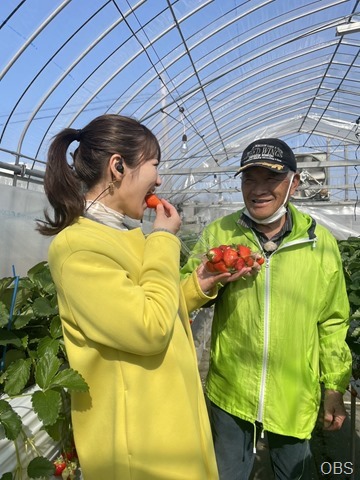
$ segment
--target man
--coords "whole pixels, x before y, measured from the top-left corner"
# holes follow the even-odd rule
[[[222,244],[244,244],[265,256],[265,261],[260,272],[238,278],[223,278],[215,305],[211,344],[211,357],[206,386],[217,461],[221,480],[244,480],[249,478],[254,461],[256,442],[261,432],[266,432],[275,479],[311,479],[311,457],[309,440],[317,418],[321,399],[321,383],[324,387],[324,429],[335,430],[340,428],[346,416],[342,398],[350,379],[351,355],[345,341],[348,324],[349,308],[341,262],[336,240],[327,229],[317,224],[309,215],[302,213],[289,202],[299,183],[295,156],[289,146],[279,139],[269,138],[252,142],[243,152],[240,168],[236,175],[242,173],[241,186],[245,205],[244,209],[214,221],[204,229],[201,239],[195,247],[194,253]],[[183,276],[194,278],[195,269],[201,270],[199,255],[192,255],[182,270]]]

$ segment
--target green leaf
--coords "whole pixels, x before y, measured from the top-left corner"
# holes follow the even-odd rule
[[[22,426],[22,422],[20,416],[16,413],[8,402],[0,399],[0,423],[3,427],[5,432],[5,436],[10,440],[15,440],[18,436],[21,430]]]
[[[56,339],[61,338],[63,334],[62,329],[60,317],[57,315],[51,320],[50,329],[50,333],[52,337]]]
[[[55,286],[51,276],[50,270],[47,262],[44,261],[39,263],[31,268],[28,272],[28,277],[34,285],[43,290],[49,294],[55,294],[56,292]]]
[[[37,414],[40,420],[46,425],[51,425],[55,423],[58,419],[61,407],[61,394],[54,390],[48,390],[44,392],[42,391],[37,391],[32,394],[32,403],[34,410]]]
[[[47,389],[52,382],[54,377],[58,370],[60,366],[60,360],[50,351],[46,351],[42,357],[38,361],[35,371],[35,379],[38,385],[43,389]]]
[[[0,345],[4,346],[10,344],[14,345],[21,348],[22,344],[21,339],[12,331],[5,329],[0,329]]]
[[[7,370],[10,365],[14,362],[20,359],[26,359],[27,357],[26,353],[24,350],[18,349],[11,349],[11,348],[6,350],[5,359],[5,370],[6,376],[8,375]]]
[[[27,305],[29,297],[30,297],[31,293],[28,289],[19,287],[16,296],[14,308],[14,312],[18,312],[20,311]]]
[[[5,473],[1,476],[0,480],[13,480],[13,474],[11,472],[7,472]]]
[[[10,396],[18,395],[22,391],[26,385],[30,377],[31,359],[20,359],[10,364],[6,371],[7,377],[5,384],[4,391]]]
[[[69,428],[68,426],[68,422],[63,418],[59,417],[55,423],[51,425],[46,425],[43,427],[44,429],[47,433],[55,442],[59,442],[63,441],[64,432]]]
[[[51,386],[53,387],[61,387],[66,388],[72,391],[83,392],[88,391],[89,387],[81,375],[76,371],[70,368],[66,368],[68,369],[61,370],[55,377]]]
[[[357,307],[360,306],[360,296],[353,292],[350,292],[348,296],[349,296],[349,300],[353,305]]]
[[[5,277],[0,279],[0,298],[2,297],[3,293],[13,282],[14,281],[14,277]]]
[[[14,317],[13,326],[14,329],[21,329],[27,326],[31,321],[34,317],[34,316],[33,312],[29,313],[26,313],[18,315],[17,315]]]
[[[37,350],[38,357],[40,358],[44,356],[46,352],[48,352],[55,356],[57,355],[59,348],[59,340],[54,339],[48,336],[42,338],[39,342]]]
[[[47,478],[54,474],[55,469],[53,463],[44,457],[36,457],[29,462],[27,469],[27,473],[29,477],[34,479],[43,477]]]
[[[52,306],[49,300],[45,297],[39,297],[37,298],[36,298],[33,304],[33,308],[34,314],[38,317],[48,317],[57,313],[57,310],[53,307]]]
[[[5,327],[8,325],[9,319],[9,311],[5,304],[4,303],[0,301],[0,329],[1,327]]]

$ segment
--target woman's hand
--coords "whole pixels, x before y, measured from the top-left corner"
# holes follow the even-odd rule
[[[219,282],[224,285],[227,283],[233,282],[239,279],[239,278],[250,274],[252,270],[251,267],[244,267],[240,270],[232,274],[229,272],[217,274],[208,271],[202,262],[197,269],[196,272],[199,284],[201,288],[204,293],[209,291],[213,289]]]
[[[153,224],[153,229],[164,229],[174,234],[175,234],[179,231],[182,221],[175,207],[166,200],[161,198],[161,204],[157,205],[156,210],[156,218]]]

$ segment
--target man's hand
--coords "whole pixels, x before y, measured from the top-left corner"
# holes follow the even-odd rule
[[[343,401],[343,394],[337,391],[333,390],[325,390],[324,399],[324,420],[323,418],[324,429],[328,431],[335,431],[340,429],[346,417],[346,412]]]
[[[239,278],[248,274],[252,271],[250,267],[245,267],[239,271],[233,274],[229,273],[230,272],[225,273],[215,274],[208,271],[202,262],[198,267],[196,271],[198,279],[199,284],[203,292],[207,292],[211,290],[219,283],[225,284],[231,282],[238,280]]]

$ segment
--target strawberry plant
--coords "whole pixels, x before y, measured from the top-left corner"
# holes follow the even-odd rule
[[[347,337],[347,342],[352,352],[353,360],[353,376],[355,380],[360,379],[360,238],[351,237],[346,240],[338,241],[340,252],[342,257],[343,267],[350,306],[350,326]]]
[[[0,279],[0,428],[7,439],[14,442],[17,461],[17,467],[14,472],[2,472],[0,479],[13,480],[21,479],[23,468],[27,469],[28,478],[51,478],[59,469],[55,463],[39,454],[33,438],[29,438],[21,417],[11,405],[11,399],[31,396],[31,405],[42,427],[53,440],[59,443],[60,452],[74,451],[70,413],[70,391],[87,391],[88,386],[79,373],[69,368],[63,340],[55,289],[47,263],[43,262],[30,269],[25,278],[11,277]],[[21,444],[27,453],[27,466],[21,465],[19,450]],[[63,467],[68,469],[70,478],[74,478],[75,457]]]

